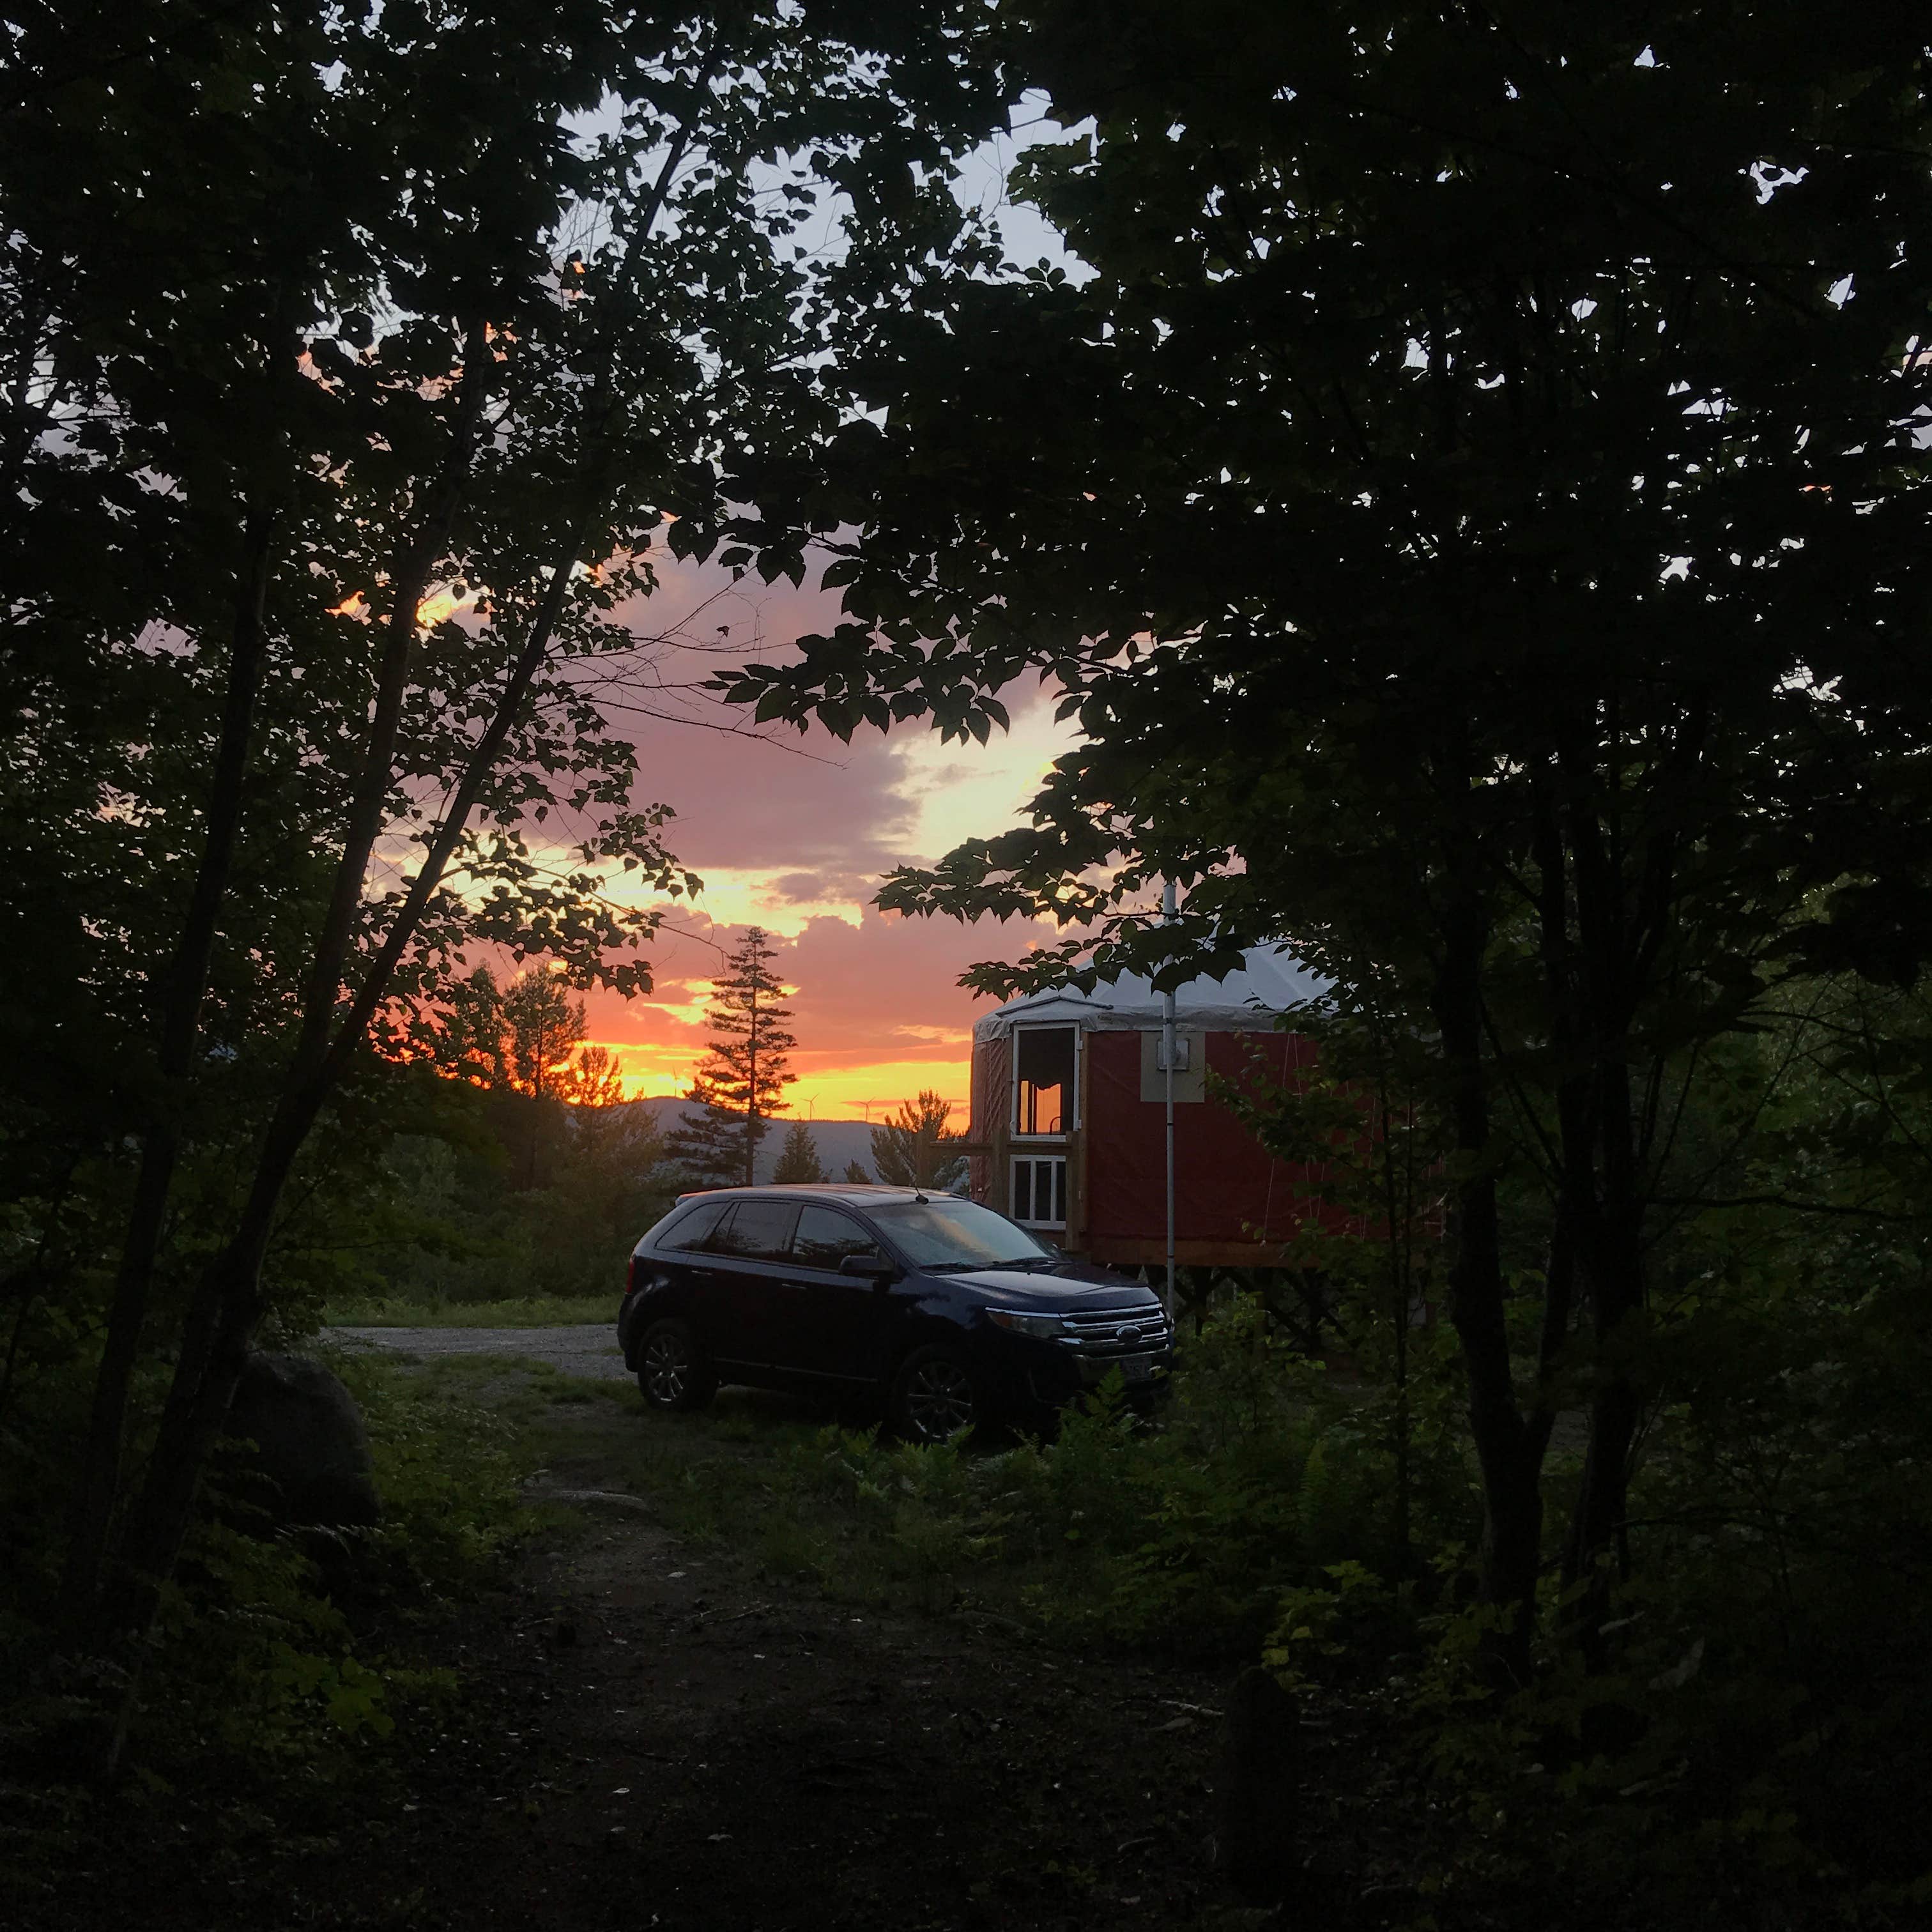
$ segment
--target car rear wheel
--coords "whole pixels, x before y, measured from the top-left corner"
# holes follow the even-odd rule
[[[689,1324],[678,1318],[667,1318],[656,1322],[646,1332],[639,1347],[638,1378],[644,1400],[652,1408],[668,1411],[699,1411],[709,1406],[717,1388],[716,1376]]]
[[[894,1381],[890,1406],[892,1419],[898,1432],[912,1442],[928,1444],[941,1443],[986,1421],[986,1406],[975,1378],[959,1360],[944,1348],[929,1347],[914,1351],[902,1365]]]

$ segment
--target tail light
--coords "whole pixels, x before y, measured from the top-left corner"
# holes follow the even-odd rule
[[[640,1283],[639,1256],[634,1253],[630,1258],[628,1264],[624,1292],[626,1299],[636,1292]]]

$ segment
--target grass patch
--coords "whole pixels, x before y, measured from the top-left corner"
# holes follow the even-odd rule
[[[1149,1647],[1200,1655],[1255,1655],[1293,1592],[1326,1586],[1331,1565],[1383,1566],[1391,1524],[1383,1404],[1359,1391],[1330,1388],[1323,1371],[1281,1349],[1256,1308],[1219,1319],[1187,1345],[1162,1427],[1140,1427],[1115,1399],[1069,1417],[1054,1442],[923,1448],[891,1442],[862,1419],[796,1396],[728,1388],[705,1413],[667,1416],[646,1410],[631,1381],[585,1378],[508,1354],[436,1357],[410,1366],[424,1394],[486,1405],[518,1433],[530,1456],[560,1483],[624,1489],[647,1501],[666,1531],[750,1562],[776,1582],[808,1584],[833,1601],[880,1610],[977,1610],[1069,1645]],[[1468,1490],[1459,1460],[1431,1456],[1432,1481],[1412,1499],[1427,1550],[1467,1532]]]
[[[1141,1646],[1204,1655],[1253,1654],[1277,1619],[1286,1593],[1321,1576],[1326,1564],[1375,1556],[1386,1512],[1361,1401],[1324,1390],[1321,1371],[1288,1362],[1254,1321],[1244,1318],[1192,1344],[1162,1429],[1140,1427],[1115,1400],[1069,1417],[1054,1442],[924,1448],[890,1441],[874,1428],[800,1398],[728,1388],[701,1414],[648,1412],[631,1384],[564,1378],[540,1399],[524,1384],[547,1468],[644,1497],[664,1528],[681,1538],[748,1558],[775,1582],[802,1582],[854,1607],[915,1611],[979,1610],[1066,1644]]]
[[[1144,1574],[1138,1556],[1149,1538],[1159,1541],[1160,1490],[1172,1486],[1174,1452],[1115,1411],[1072,1418],[1054,1444],[1025,1443],[989,1451],[901,1444],[776,1395],[728,1389],[706,1414],[667,1416],[647,1412],[627,1384],[578,1382],[567,1397],[516,1397],[542,1403],[533,1427],[553,1472],[613,1483],[649,1500],[663,1526],[686,1541],[746,1557],[775,1582],[808,1584],[832,1601],[876,1611],[982,1610],[1071,1643],[1186,1636],[1184,1648],[1217,1650],[1229,1642],[1258,1642],[1286,1576],[1254,1539],[1244,1545],[1244,1586],[1205,1617],[1199,1594]]]
[[[374,1298],[331,1304],[324,1311],[324,1324],[332,1327],[526,1328],[568,1325],[612,1325],[616,1319],[616,1298],[607,1294],[581,1297],[532,1296],[518,1299],[478,1302],[414,1302],[390,1298]]]
[[[334,1353],[331,1364],[351,1385],[369,1426],[377,1486],[384,1502],[382,1540],[399,1558],[406,1558],[417,1582],[434,1594],[460,1594],[532,1526],[521,1505],[519,1486],[536,1464],[536,1449],[530,1433],[536,1409],[522,1412],[497,1400],[487,1372],[550,1367],[500,1358],[478,1358],[486,1373],[435,1376],[417,1373],[404,1361],[384,1361],[374,1351]]]

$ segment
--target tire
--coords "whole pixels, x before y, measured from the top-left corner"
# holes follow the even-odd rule
[[[669,1412],[695,1412],[709,1406],[718,1387],[716,1372],[689,1324],[680,1318],[667,1318],[655,1322],[646,1330],[639,1342],[638,1380],[644,1401],[650,1408]]]
[[[920,1444],[938,1444],[949,1440],[960,1432],[982,1430],[988,1419],[986,1402],[976,1378],[955,1354],[944,1347],[928,1346],[914,1350],[901,1364],[892,1381],[890,1403],[890,1418],[896,1432],[908,1441]]]

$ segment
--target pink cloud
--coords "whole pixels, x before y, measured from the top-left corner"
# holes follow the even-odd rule
[[[971,1021],[983,1005],[956,983],[967,964],[985,957],[1011,957],[1054,937],[1052,928],[887,917],[868,904],[882,874],[896,865],[940,856],[913,849],[927,794],[976,772],[976,747],[952,747],[935,768],[924,728],[909,724],[887,738],[866,730],[848,746],[824,732],[751,728],[743,713],[719,706],[691,688],[714,670],[748,659],[782,658],[796,636],[832,627],[840,615],[836,595],[752,580],[734,585],[716,570],[661,560],[659,592],[633,614],[638,630],[669,640],[599,694],[614,727],[631,734],[640,754],[637,801],[665,802],[676,813],[668,839],[677,856],[730,900],[729,924],[718,901],[676,909],[649,950],[658,987],[653,997],[627,1002],[608,993],[590,996],[590,1037],[624,1052],[662,1089],[670,1068],[687,1071],[704,1044],[700,1006],[722,956],[755,917],[796,931],[779,939],[778,970],[794,986],[800,1094],[838,1070],[876,1069],[878,1090],[890,1090],[895,1066],[936,1080],[952,1070],[950,1091],[964,1097]],[[1016,724],[1046,701],[1030,691],[1013,695]],[[862,907],[859,924],[810,908]]]
[[[845,1066],[957,1061],[963,1094],[972,1021],[986,1004],[956,983],[960,973],[974,960],[1020,952],[1030,938],[1045,939],[1048,929],[909,920],[868,909],[859,927],[832,916],[812,919],[795,939],[776,940],[777,970],[797,991],[790,1001],[799,1046],[791,1060],[801,1077]],[[655,996],[627,1001],[607,992],[589,995],[591,1036],[614,1048],[657,1048],[695,1055],[705,1042],[702,1018],[668,1010],[700,1004],[725,950],[741,941],[744,928],[713,925],[699,914],[679,919],[651,949],[658,987]]]

